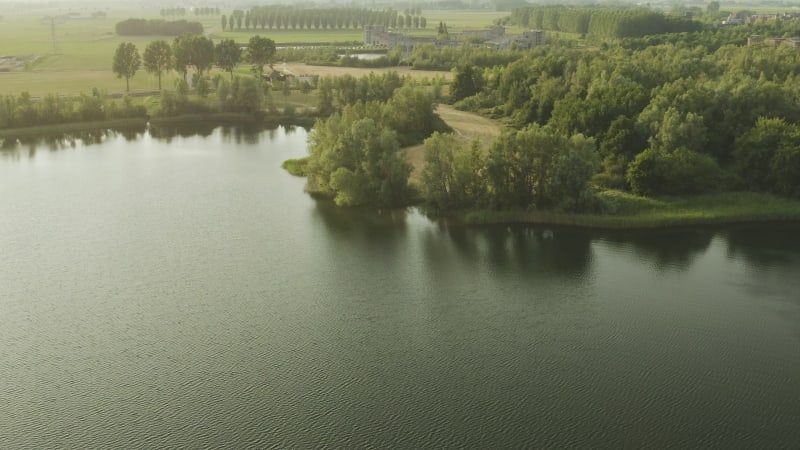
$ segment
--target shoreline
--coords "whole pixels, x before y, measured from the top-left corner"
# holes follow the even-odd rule
[[[533,212],[491,211],[492,217],[480,216],[484,211],[474,211],[470,212],[437,217],[451,224],[468,226],[477,225],[538,225],[565,226],[596,230],[650,230],[686,227],[700,227],[751,224],[800,224],[800,214],[794,215],[767,217],[728,217],[720,216],[709,218],[673,217],[668,219],[652,220],[646,216],[624,215],[626,216],[581,214],[577,215],[543,212]]]
[[[116,119],[109,120],[78,122],[71,122],[59,124],[31,126],[32,127],[10,128],[0,129],[0,139],[38,137],[59,134],[91,130],[104,129],[122,129],[145,128],[148,122],[147,118],[142,117],[140,118]]]
[[[513,224],[557,225],[572,226],[590,229],[631,230],[669,228],[692,226],[712,226],[754,223],[800,223],[800,201],[768,194],[749,192],[727,192],[689,197],[655,198],[637,197],[627,193],[612,191],[604,193],[606,198],[615,198],[619,200],[617,213],[595,214],[577,214],[548,211],[531,211],[517,210],[505,211],[483,210],[467,210],[444,214],[438,218],[468,225]]]
[[[95,121],[76,122],[15,128],[0,129],[0,140],[50,136],[75,132],[103,129],[112,129],[121,130],[139,128],[143,129],[150,125],[175,125],[199,123],[215,125],[253,125],[276,126],[293,126],[312,127],[317,117],[306,115],[288,116],[284,115],[266,116],[257,116],[235,113],[211,113],[209,114],[188,114],[166,117],[116,119]]]

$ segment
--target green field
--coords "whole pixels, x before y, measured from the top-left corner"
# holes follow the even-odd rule
[[[54,35],[48,17],[66,14],[69,10],[66,6],[23,10],[6,10],[0,13],[3,17],[0,28],[0,56],[16,56],[35,55],[39,58],[33,63],[9,72],[0,72],[0,94],[17,94],[26,90],[36,97],[51,93],[70,95],[90,92],[94,87],[107,92],[124,91],[125,82],[111,73],[111,63],[114,51],[121,42],[134,42],[142,53],[148,42],[157,39],[171,40],[171,37],[119,37],[114,32],[115,23],[130,18],[162,18],[156,10],[138,8],[105,10],[107,16],[99,19],[69,20],[57,20]],[[363,41],[363,32],[359,30],[328,30],[320,31],[298,30],[254,30],[222,32],[219,16],[198,17],[187,14],[184,19],[203,23],[209,36],[215,40],[227,38],[242,42],[257,34],[271,38],[277,43],[350,44]],[[491,26],[494,20],[506,16],[507,13],[488,11],[422,11],[428,21],[427,30],[416,30],[415,35],[434,35],[439,21],[445,21],[452,32]],[[130,81],[132,91],[144,91],[158,89],[157,78],[141,69]],[[177,76],[173,73],[162,80],[165,87],[171,87]],[[87,15],[95,10],[81,7],[80,13]],[[221,10],[222,14],[230,14],[230,10]],[[168,17],[167,20],[175,20],[179,17]]]

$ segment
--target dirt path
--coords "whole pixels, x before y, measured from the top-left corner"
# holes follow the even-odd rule
[[[500,134],[501,128],[499,123],[476,114],[457,110],[448,105],[439,105],[436,110],[440,117],[451,127],[467,148],[475,138],[479,139],[483,145],[484,149],[488,149]],[[424,145],[418,145],[405,149],[409,162],[414,166],[410,178],[411,182],[419,182],[421,178],[421,171],[424,164]]]
[[[468,143],[477,138],[483,142],[484,146],[490,146],[500,134],[501,128],[499,123],[474,113],[459,111],[448,105],[440,105],[436,111],[449,126],[453,128],[456,134]]]
[[[429,78],[429,79],[439,75],[447,80],[452,80],[452,73],[443,71],[433,71],[413,70],[409,67],[368,68],[357,68],[326,66],[320,66],[308,65],[304,63],[282,63],[276,64],[276,68],[284,72],[299,75],[340,76],[347,74],[357,77],[365,76],[371,73],[379,74],[389,72],[396,72],[402,76],[409,76],[416,79]]]

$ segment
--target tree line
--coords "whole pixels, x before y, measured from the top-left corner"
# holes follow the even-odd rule
[[[703,24],[681,17],[669,16],[653,10],[636,8],[627,9],[587,8],[577,8],[555,5],[543,5],[517,8],[512,11],[511,17],[512,21],[520,26],[544,30],[566,32],[603,38],[622,38],[673,33],[699,31]]]
[[[27,92],[23,92],[17,95],[10,94],[0,97],[0,129],[9,128],[17,128],[68,123],[133,118],[143,118],[147,116],[147,110],[141,105],[135,105],[130,98],[126,97],[118,101],[94,89],[91,95],[82,94],[77,97],[65,97],[54,94],[49,94],[40,99],[35,99]]]
[[[177,36],[185,33],[196,34],[203,34],[203,26],[198,22],[190,22],[185,20],[167,21],[159,19],[142,19],[130,18],[116,24],[115,29],[117,35],[124,36],[141,36],[148,35],[171,36]]]
[[[595,151],[595,141],[580,134],[567,136],[547,127],[531,124],[520,130],[506,130],[485,153],[480,142],[474,141],[467,147],[454,135],[437,133],[425,140],[425,164],[421,185],[423,197],[429,208],[439,212],[468,209],[555,209],[574,212],[596,209],[596,203],[589,183],[598,166],[598,158]]]
[[[278,30],[328,30],[357,29],[372,25],[379,25],[389,28],[398,29],[427,28],[427,19],[422,16],[420,8],[410,8],[402,12],[390,9],[380,11],[360,8],[308,8],[289,6],[259,6],[246,10],[235,10],[227,17],[223,15],[221,19],[221,25],[224,31],[259,29]]]
[[[246,62],[250,64],[255,75],[260,79],[263,75],[264,67],[272,62],[276,51],[275,43],[270,39],[258,35],[251,37],[245,49],[231,39],[224,39],[216,44],[209,38],[201,35],[184,34],[175,38],[171,44],[163,40],[149,42],[142,57],[134,44],[129,42],[121,43],[117,48],[113,57],[112,70],[120,78],[126,78],[126,90],[129,90],[129,81],[143,65],[146,71],[158,77],[159,89],[162,89],[162,75],[174,69],[186,80],[190,70],[194,70],[197,79],[201,79],[204,73],[215,65],[228,72],[233,79],[233,70],[241,63]]]

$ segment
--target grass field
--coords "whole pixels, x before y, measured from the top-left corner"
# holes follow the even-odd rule
[[[115,23],[130,18],[162,18],[155,9],[110,7],[104,10],[108,16],[103,18],[79,20],[57,20],[53,34],[49,17],[63,15],[71,10],[54,2],[55,6],[24,10],[3,10],[0,31],[0,56],[36,55],[39,59],[25,67],[9,72],[0,72],[0,94],[17,94],[26,90],[36,98],[50,93],[69,95],[90,92],[94,87],[106,92],[119,92],[124,90],[125,82],[111,72],[112,57],[117,46],[122,42],[133,42],[141,53],[150,41],[160,39],[171,41],[172,37],[119,37],[114,32]],[[243,43],[256,34],[271,38],[278,43],[324,43],[339,44],[363,41],[363,30],[285,31],[258,30],[222,32],[219,16],[197,17],[188,14],[185,19],[203,23],[209,36],[214,39],[230,38]],[[451,31],[489,27],[496,18],[505,17],[507,13],[488,11],[443,11],[427,10],[422,13],[428,20],[427,30],[418,30],[413,34],[434,35],[439,21],[445,21]],[[141,69],[131,80],[131,91],[157,90],[157,78]],[[177,76],[173,74],[164,76],[163,85],[171,88]],[[345,69],[336,73],[360,74],[378,70]],[[80,8],[79,13],[87,15],[94,11],[90,8]],[[222,10],[222,14],[230,14],[229,10]],[[246,72],[247,68],[240,68],[239,72]]]

